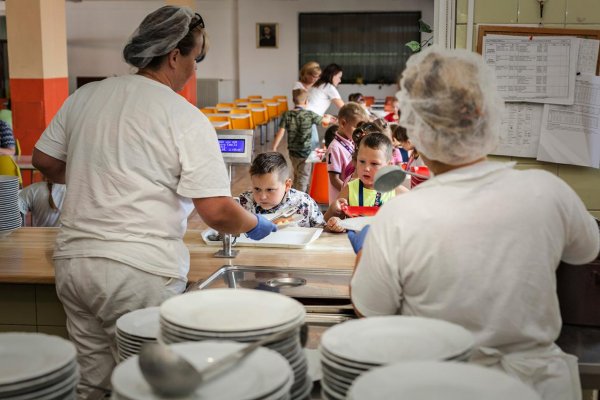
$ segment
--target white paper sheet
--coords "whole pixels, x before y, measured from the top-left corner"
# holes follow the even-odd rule
[[[575,91],[575,104],[571,106],[544,105],[541,133],[537,160],[600,168],[600,77],[588,75],[577,76]]]
[[[506,101],[521,101],[571,105],[574,100],[574,87],[580,39],[574,37],[522,36],[485,35],[483,45],[483,55],[486,63],[494,69],[497,77],[499,92]]]
[[[538,149],[541,127],[543,108],[543,104],[529,103],[505,103],[506,107],[505,114],[503,118],[499,144],[495,151],[490,154],[534,158],[538,155]]]
[[[597,66],[600,43],[600,41],[595,39],[580,39],[580,47],[578,56],[577,71],[579,74],[583,74],[596,75]]]

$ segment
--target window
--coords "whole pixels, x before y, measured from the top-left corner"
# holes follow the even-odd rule
[[[310,61],[318,61],[322,68],[331,63],[339,64],[343,69],[342,83],[362,83],[391,84],[396,82],[400,74],[404,70],[406,61],[413,52],[404,44],[415,39],[420,42],[419,21],[422,12],[387,12],[383,13],[300,13],[299,18],[299,34],[300,42],[299,67]]]

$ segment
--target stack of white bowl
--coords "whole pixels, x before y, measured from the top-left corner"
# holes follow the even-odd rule
[[[302,304],[292,298],[276,293],[257,290],[241,289],[224,289],[218,288],[191,292],[168,299],[160,306],[160,337],[166,343],[174,343],[188,341],[219,340],[231,340],[241,342],[253,342],[275,333],[289,331],[290,334],[281,339],[265,346],[278,352],[286,358],[294,371],[294,382],[290,391],[291,399],[295,400],[308,398],[312,389],[312,381],[308,375],[308,364],[300,342],[299,331],[305,319],[305,310]]]
[[[72,343],[59,337],[36,333],[0,333],[0,399],[21,399],[68,400],[76,398],[76,389],[79,379],[78,367],[76,361],[76,350]]]
[[[22,219],[18,204],[19,181],[17,177],[13,176],[0,175],[0,237],[7,236],[12,231],[21,227]]]
[[[348,391],[355,379],[371,369],[384,365],[408,361],[440,361],[447,360],[462,361],[467,360],[474,345],[473,335],[462,327],[442,320],[405,316],[384,316],[380,317],[372,317],[344,322],[329,329],[322,335],[320,348],[323,373],[321,383],[323,399],[345,399]]]
[[[148,308],[136,310],[123,315],[116,321],[116,331],[117,347],[120,362],[134,355],[139,354],[142,344],[150,342],[156,342],[159,334],[159,307],[150,307]]]
[[[374,369],[360,376],[351,386],[347,400],[370,400],[407,399],[434,400],[442,399],[449,400],[505,400],[509,399],[528,400],[541,400],[540,396],[531,388],[525,384],[501,372],[479,366],[463,363],[422,361],[424,362],[410,362],[400,363]]]
[[[204,400],[208,399],[231,400],[286,400],[290,398],[290,391],[294,378],[293,372],[285,358],[276,352],[265,348],[259,348],[229,369],[214,378],[202,383],[195,392],[184,398],[188,400]],[[113,400],[156,400],[164,398],[153,392],[144,378],[139,366],[138,356],[133,356],[117,366],[112,375]],[[217,342],[211,341],[204,342],[182,343],[170,345],[171,349],[187,360],[199,370],[208,366],[210,360],[218,360],[246,346],[240,343],[224,341]]]

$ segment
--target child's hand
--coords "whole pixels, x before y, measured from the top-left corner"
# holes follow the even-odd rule
[[[335,203],[333,207],[334,212],[337,214],[342,214],[342,209],[349,205],[347,199],[343,198],[338,198]]]
[[[342,220],[338,217],[331,217],[327,222],[326,226],[328,230],[332,232],[339,233],[345,232],[345,229],[340,225],[341,221]]]

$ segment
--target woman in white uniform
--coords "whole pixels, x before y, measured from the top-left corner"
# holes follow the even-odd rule
[[[579,400],[581,395],[576,358],[561,351],[554,343],[560,333],[561,319],[557,297],[555,271],[561,260],[573,264],[584,264],[594,259],[600,250],[599,228],[575,192],[556,176],[541,170],[516,170],[513,163],[487,162],[486,155],[496,147],[503,103],[498,94],[493,74],[479,55],[462,50],[443,50],[433,47],[410,58],[402,78],[401,123],[421,153],[425,163],[435,175],[409,193],[395,198],[382,207],[369,229],[349,236],[357,252],[365,240],[351,285],[352,300],[357,311],[364,316],[399,314],[443,319],[464,326],[475,335],[477,345],[470,361],[502,370],[533,386],[544,400]]]
[[[324,115],[332,103],[339,109],[344,105],[344,101],[342,100],[337,88],[341,81],[343,72],[341,67],[336,64],[328,64],[322,72],[318,80],[310,87],[307,109],[314,112],[320,116]],[[317,127],[313,124],[312,129],[312,149],[319,147],[319,140]]]
[[[297,89],[301,89],[309,91],[319,78],[322,72],[319,64],[314,61],[310,61],[303,65],[299,73],[299,80],[293,85],[292,91]]]
[[[148,15],[131,37],[123,51],[124,59],[139,70],[136,74],[110,78],[83,86],[67,99],[37,143],[33,153],[33,164],[51,180],[68,185],[54,255],[57,293],[66,311],[69,336],[77,347],[81,376],[79,398],[96,398],[86,385],[105,386],[116,363],[115,324],[119,316],[136,309],[159,305],[165,299],[184,290],[190,265],[189,251],[183,241],[188,216],[194,207],[207,225],[223,232],[236,233],[247,232],[249,237],[258,240],[277,228],[270,221],[245,211],[231,197],[229,180],[214,128],[198,109],[177,93],[195,74],[196,64],[202,60],[207,50],[204,22],[200,15],[185,7],[165,6]]]

